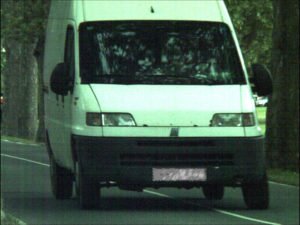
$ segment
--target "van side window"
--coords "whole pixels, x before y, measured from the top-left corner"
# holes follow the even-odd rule
[[[66,37],[65,50],[64,57],[64,61],[67,66],[67,71],[66,76],[68,76],[69,77],[71,82],[69,83],[71,92],[73,91],[74,80],[75,74],[75,63],[74,40],[74,31],[72,27],[68,27],[67,30]]]

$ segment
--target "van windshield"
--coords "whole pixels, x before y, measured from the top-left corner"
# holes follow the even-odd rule
[[[162,84],[205,85],[244,84],[245,81],[239,58],[229,29],[227,25],[222,23],[208,22],[178,21],[107,21],[105,22],[90,22],[81,24],[79,29],[80,35],[80,72],[82,83],[130,84]]]

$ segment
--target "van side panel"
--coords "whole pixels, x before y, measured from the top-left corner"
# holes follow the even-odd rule
[[[63,165],[70,164],[70,160],[66,159],[67,149],[70,143],[66,143],[65,132],[65,125],[64,121],[65,113],[65,105],[68,99],[62,96],[57,95],[50,90],[50,78],[53,71],[57,64],[64,62],[66,35],[69,18],[72,18],[73,12],[73,1],[53,1],[51,5],[46,34],[45,48],[44,67],[44,85],[50,91],[44,95],[45,105],[45,124],[49,138],[51,147],[53,151],[54,157],[59,165]]]

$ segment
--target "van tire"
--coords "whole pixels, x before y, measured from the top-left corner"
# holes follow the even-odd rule
[[[98,208],[99,204],[100,196],[100,188],[97,182],[90,178],[84,175],[80,166],[80,162],[75,164],[79,167],[77,171],[79,173],[75,175],[77,177],[76,182],[76,190],[77,196],[79,200],[79,204],[81,209],[93,209]]]
[[[64,199],[69,199],[72,197],[73,185],[73,177],[70,171],[58,165],[55,161],[53,155],[51,155],[50,158],[50,172],[51,182],[52,192],[55,198],[63,200]]]
[[[268,209],[269,205],[269,190],[267,177],[265,174],[262,179],[256,182],[249,183],[243,184],[242,189],[244,200],[246,204],[249,209]]]
[[[224,194],[224,186],[220,185],[206,185],[202,187],[202,189],[203,193],[206,199],[211,200],[221,200],[223,198]]]

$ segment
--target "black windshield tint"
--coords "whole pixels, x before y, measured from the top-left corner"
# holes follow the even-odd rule
[[[236,49],[229,29],[225,24],[208,22],[164,21],[115,21],[113,22],[103,22],[83,23],[80,27],[80,67],[82,82],[87,83],[137,84],[203,84],[207,85],[222,84],[238,84],[245,83],[244,77]]]

